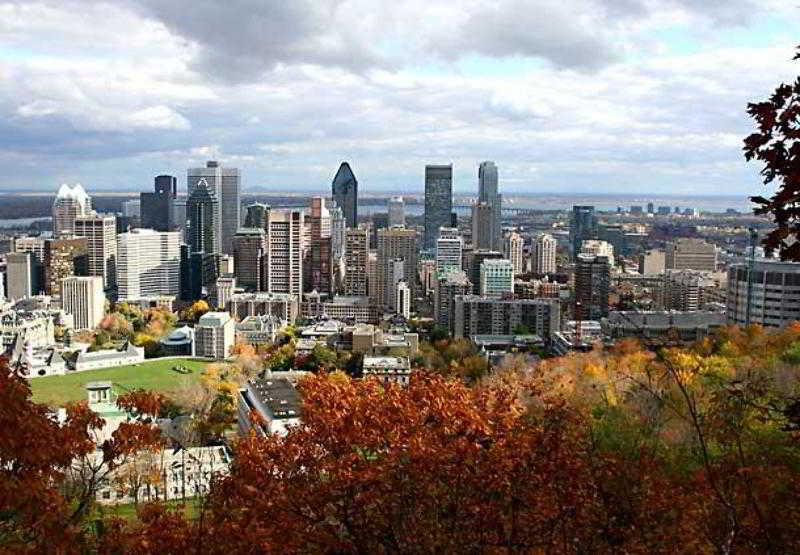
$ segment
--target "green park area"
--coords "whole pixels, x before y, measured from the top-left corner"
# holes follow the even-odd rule
[[[176,389],[183,380],[197,381],[209,363],[203,359],[179,359],[151,360],[136,364],[97,370],[70,373],[62,376],[35,378],[30,380],[34,401],[56,407],[64,406],[68,402],[86,399],[85,383],[95,381],[111,381],[118,393],[139,388],[153,391],[166,392]]]

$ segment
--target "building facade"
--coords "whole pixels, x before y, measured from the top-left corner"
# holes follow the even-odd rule
[[[488,259],[481,262],[480,273],[480,295],[494,297],[506,297],[514,294],[514,274],[512,262],[506,259]]]
[[[57,238],[74,234],[75,230],[75,221],[77,217],[90,215],[92,211],[91,200],[86,192],[80,184],[69,185],[63,183],[58,191],[52,207],[53,229],[53,236]]]
[[[436,272],[444,272],[450,269],[462,270],[462,262],[463,240],[457,228],[444,227],[440,229],[436,244]]]
[[[522,274],[524,271],[523,249],[524,243],[523,237],[518,233],[513,231],[506,234],[503,240],[503,253],[506,259],[510,260],[515,275]]]
[[[341,210],[348,228],[355,228],[358,224],[357,210],[358,196],[358,182],[348,162],[341,163],[332,182],[332,193],[333,199],[336,204]]]
[[[220,246],[221,230],[219,216],[219,202],[216,194],[205,179],[201,178],[194,186],[187,200],[186,205],[188,223],[187,242],[192,253],[198,252],[209,254],[220,252]]]
[[[117,277],[118,296],[119,300],[132,300],[165,295],[178,296],[180,292],[180,232],[161,232],[150,229],[137,229],[132,231],[118,235]]]
[[[105,314],[105,298],[102,278],[98,276],[82,276],[80,277],[69,277],[64,279],[61,286],[62,292],[62,307],[65,312],[73,316],[73,323],[76,330],[93,330],[99,325]]]
[[[485,161],[480,163],[478,173],[479,183],[478,202],[487,204],[490,208],[489,240],[487,246],[482,246],[479,248],[488,248],[494,250],[501,250],[503,241],[502,234],[502,195],[499,194],[498,185],[498,169],[494,162],[490,161]]]
[[[175,202],[177,198],[177,180],[174,176],[166,175],[159,175],[154,178],[154,192],[140,192],[140,227],[165,232],[185,227],[186,222],[176,221],[175,212]]]
[[[116,268],[117,246],[116,217],[112,215],[102,215],[95,214],[86,216],[79,216],[75,221],[75,235],[85,237],[87,242],[88,275],[102,277],[105,289],[112,289],[116,287]]]
[[[472,291],[472,285],[465,272],[460,270],[451,270],[438,275],[435,288],[434,299],[434,320],[437,327],[452,334],[454,323],[454,312],[455,300],[458,296],[469,295]]]
[[[240,191],[240,174],[238,168],[225,168],[215,161],[208,161],[205,168],[192,168],[187,171],[187,182],[189,198],[201,181],[205,182],[209,190],[217,199],[216,210],[219,234],[217,246],[220,252],[232,255],[233,245],[233,238],[240,226],[240,208],[241,204]]]
[[[556,261],[557,241],[551,234],[541,234],[534,239],[532,253],[532,272],[538,275],[556,273]]]
[[[520,335],[520,331],[537,335],[548,342],[551,334],[560,330],[560,303],[553,299],[502,299],[472,295],[459,295],[454,300],[453,335],[458,338],[466,338],[478,335]]]
[[[610,283],[610,263],[608,257],[579,254],[577,258],[575,270],[575,292],[576,304],[575,308],[576,318],[583,320],[599,320],[608,315],[608,307]]]
[[[689,238],[679,238],[672,242],[667,243],[665,254],[665,269],[688,269],[704,271],[715,272],[717,264],[717,255],[715,246],[701,239]]]
[[[263,263],[262,261],[266,250],[266,236],[263,228],[240,228],[234,236],[233,243],[234,272],[237,284],[241,287],[251,290],[259,290],[263,288],[264,282],[262,275]]]
[[[368,293],[368,282],[367,263],[369,252],[369,233],[367,229],[363,228],[354,228],[345,230],[345,260],[344,283],[343,289],[346,296],[366,296]]]
[[[381,305],[393,309],[394,285],[396,276],[390,276],[389,271],[395,267],[388,262],[403,259],[403,274],[400,278],[405,279],[414,292],[415,275],[418,259],[417,231],[410,229],[396,227],[378,230],[377,259],[377,293],[376,298]]]
[[[218,360],[224,359],[230,355],[235,341],[235,322],[227,312],[209,312],[200,317],[195,328],[195,350],[196,356],[212,358]]]
[[[424,235],[423,248],[427,250],[434,250],[440,227],[451,227],[452,199],[452,164],[448,165],[425,165],[425,202],[424,225]]]
[[[727,319],[730,324],[744,325],[747,321],[748,305],[750,309],[750,323],[771,327],[782,328],[788,326],[791,322],[800,320],[800,263],[782,262],[775,260],[762,259],[754,261],[751,276],[746,263],[731,265],[728,270]]]
[[[274,293],[287,293],[297,296],[298,300],[303,291],[303,262],[305,246],[305,219],[303,210],[287,209],[269,210],[267,221],[267,242],[266,255],[263,259],[264,267],[263,271],[264,281],[263,290]]]
[[[572,260],[575,260],[581,252],[581,246],[584,240],[597,239],[598,229],[598,224],[593,206],[575,205],[571,214],[570,229],[570,239]]]
[[[388,227],[401,226],[405,226],[405,209],[403,197],[399,196],[391,197],[388,203]]]

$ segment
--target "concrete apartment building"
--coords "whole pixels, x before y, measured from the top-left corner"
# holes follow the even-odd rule
[[[93,330],[99,325],[105,314],[105,303],[106,299],[104,294],[102,278],[98,276],[85,276],[83,277],[69,277],[64,279],[61,284],[62,298],[62,309],[73,317],[73,323],[76,330]]]
[[[665,269],[688,269],[715,272],[717,264],[717,254],[715,246],[701,239],[689,238],[679,238],[672,242],[667,243],[665,254]]]
[[[222,360],[230,355],[235,341],[235,322],[227,312],[209,312],[201,316],[195,328],[195,352],[197,356]]]

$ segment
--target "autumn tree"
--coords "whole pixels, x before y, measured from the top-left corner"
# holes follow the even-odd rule
[[[141,450],[160,444],[161,435],[149,419],[157,412],[159,401],[157,396],[141,392],[134,392],[119,399],[120,405],[132,414],[132,420],[125,422],[95,452],[94,434],[105,422],[89,410],[86,401],[67,406],[65,421],[59,422],[48,407],[31,402],[31,391],[27,381],[8,368],[6,360],[0,361],[0,552],[78,552],[91,541],[87,536],[85,523],[98,489],[111,472]]]
[[[791,84],[780,84],[767,100],[748,104],[747,112],[756,122],[757,131],[744,140],[744,153],[747,160],[756,160],[764,164],[761,173],[765,185],[775,186],[776,191],[769,199],[755,195],[750,199],[759,206],[755,212],[760,215],[770,215],[778,226],[765,237],[764,244],[769,251],[777,250],[783,260],[800,260],[800,241],[796,240],[800,232],[800,146],[800,77]],[[793,59],[800,59],[800,52]]]

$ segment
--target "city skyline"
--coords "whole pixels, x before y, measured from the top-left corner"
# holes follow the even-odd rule
[[[331,179],[340,160],[350,160],[364,192],[407,194],[421,188],[424,164],[454,164],[453,193],[474,191],[477,163],[490,158],[502,168],[500,186],[505,195],[521,192],[625,192],[634,187],[658,193],[763,194],[756,167],[746,165],[741,155],[742,140],[752,129],[745,104],[768,97],[775,81],[791,81],[795,73],[791,60],[800,10],[776,1],[715,3],[573,0],[564,2],[504,0],[493,6],[470,2],[383,3],[315,2],[246,7],[236,2],[195,5],[188,20],[182,3],[118,0],[100,3],[10,0],[0,4],[4,21],[0,108],[0,160],[8,170],[0,180],[0,190],[53,190],[58,184],[79,182],[94,190],[145,190],[155,174],[179,175],[211,158],[242,169],[243,190],[321,190]],[[365,16],[353,22],[355,10]]]

